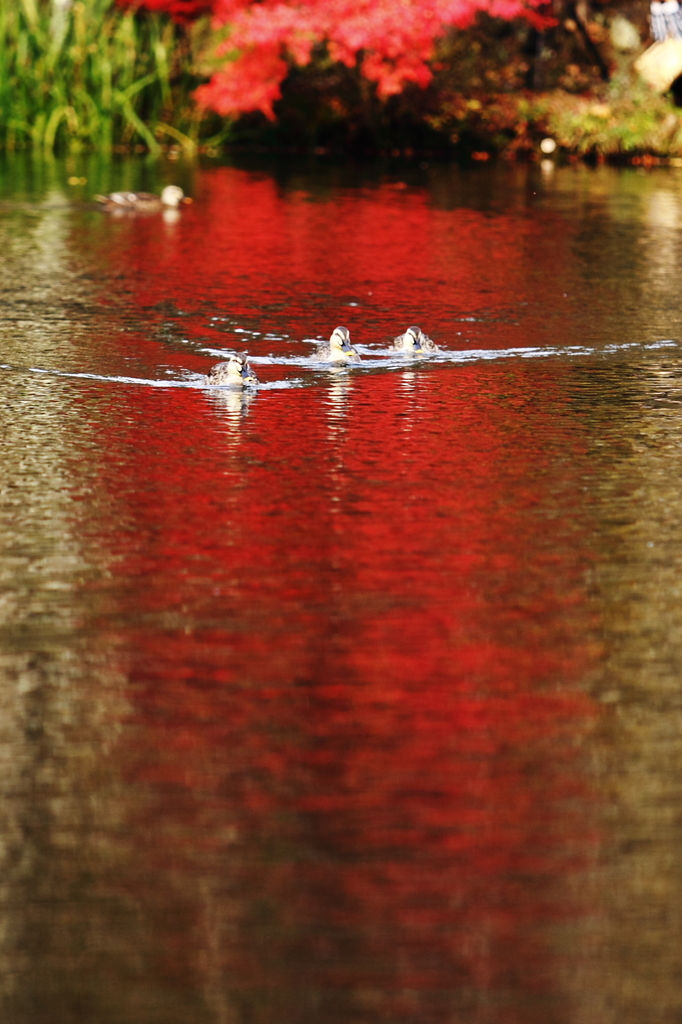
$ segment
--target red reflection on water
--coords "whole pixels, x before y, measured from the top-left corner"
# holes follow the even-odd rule
[[[281,187],[271,177],[221,167],[198,177],[194,204],[168,225],[159,218],[128,218],[112,223],[104,218],[94,224],[93,243],[104,251],[107,265],[130,287],[138,303],[149,308],[166,299],[194,315],[179,325],[190,339],[199,337],[227,347],[242,346],[245,338],[231,331],[235,324],[299,339],[329,334],[337,323],[347,323],[357,341],[383,344],[410,323],[421,322],[444,346],[456,349],[484,343],[487,348],[584,340],[585,334],[561,339],[566,323],[557,322],[555,296],[566,291],[565,269],[569,232],[564,224],[547,225],[547,216],[518,209],[494,216],[470,209],[443,209],[423,190],[390,185],[364,189]],[[309,351],[287,342],[247,337],[252,353]],[[193,361],[191,349],[163,350],[164,362],[205,370],[206,361]],[[545,295],[553,299],[529,319],[529,306],[535,308]],[[158,346],[146,348],[152,363],[159,359]],[[223,314],[228,320],[221,328],[208,318]]]
[[[557,953],[550,950],[546,926],[588,912],[565,880],[590,862],[594,841],[577,740],[588,730],[594,711],[577,686],[595,658],[583,578],[589,559],[578,475],[582,440],[561,397],[562,366],[442,367],[355,377],[342,374],[314,387],[259,394],[244,418],[199,391],[123,390],[111,448],[117,453],[101,470],[113,504],[109,537],[116,611],[108,620],[126,654],[132,714],[117,751],[136,801],[130,814],[137,823],[127,883],[156,922],[162,975],[189,978],[241,1009],[238,1019],[444,1021],[488,1007],[486,1020],[512,1023],[570,1019],[570,1007],[558,1007]],[[362,280],[382,252],[382,294],[406,306],[415,300],[418,279],[430,281],[436,307],[450,289],[425,255],[440,217],[417,195],[398,219],[389,199],[321,204],[285,201],[266,178],[239,192],[241,179],[223,175],[207,203],[215,222],[210,241],[182,229],[182,245],[155,248],[148,224],[125,225],[125,251],[138,269],[162,267],[138,293],[144,305],[159,302],[161,274],[174,281],[182,305],[180,260],[188,296],[201,278],[233,309],[258,310],[254,281],[261,272],[270,298],[300,287],[326,288],[339,299],[323,249],[350,263],[350,225],[373,238],[344,280]],[[492,236],[509,249],[488,273],[506,292],[523,285],[511,229],[497,223],[487,234],[467,234],[469,264],[484,266]],[[412,244],[412,292],[394,247]],[[248,198],[252,246],[236,216]],[[168,906],[177,906],[187,932],[168,924]]]

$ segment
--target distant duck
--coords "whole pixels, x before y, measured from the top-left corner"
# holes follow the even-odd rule
[[[360,360],[360,356],[352,347],[350,341],[350,334],[347,328],[343,327],[336,327],[330,338],[329,342],[325,342],[318,346],[315,358],[321,361],[340,363],[356,362]]]
[[[105,212],[129,212],[152,213],[167,209],[176,209],[182,204],[192,203],[192,200],[184,196],[183,190],[179,187],[174,185],[168,185],[162,191],[160,196],[151,193],[141,192],[116,192],[103,196],[98,195],[95,198]]]
[[[259,383],[258,379],[248,362],[248,357],[247,353],[231,355],[227,362],[218,363],[211,368],[207,376],[209,385],[223,386],[228,385],[236,386],[255,385]]]
[[[417,326],[410,326],[405,332],[394,339],[392,349],[405,353],[418,355],[428,352],[435,352],[439,351],[437,345]]]

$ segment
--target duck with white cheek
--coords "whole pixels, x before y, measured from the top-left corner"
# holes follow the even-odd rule
[[[428,353],[439,352],[438,348],[431,338],[424,333],[418,326],[409,326],[405,332],[394,339],[392,349],[406,354],[417,355]]]
[[[360,356],[350,343],[350,333],[346,327],[336,327],[328,342],[323,342],[318,348],[314,358],[320,361],[339,363],[360,362]]]
[[[169,185],[164,188],[160,196],[144,192],[116,192],[103,196],[96,196],[95,198],[103,211],[111,213],[139,213],[146,214],[176,209],[193,201],[184,195],[183,190],[177,186]]]
[[[259,384],[258,379],[248,362],[248,353],[231,355],[227,361],[216,364],[210,370],[207,376],[208,384],[218,386],[236,386],[240,387]]]

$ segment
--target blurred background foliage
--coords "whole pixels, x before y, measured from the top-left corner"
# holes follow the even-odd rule
[[[628,157],[640,153],[682,156],[682,125],[675,89],[659,96],[637,76],[632,63],[650,42],[646,6],[632,2],[592,4],[556,0],[553,10],[555,24],[542,30],[523,20],[503,21],[480,14],[471,29],[450,31],[440,42],[432,82],[425,90],[411,85],[398,95],[380,101],[375,86],[354,69],[331,60],[324,45],[318,45],[308,66],[291,64],[273,122],[257,112],[229,120],[197,106],[192,94],[217,66],[216,52],[226,33],[216,33],[207,16],[179,23],[163,12],[118,7],[107,0],[0,0],[0,147],[10,150],[31,148],[49,152],[140,150],[157,153],[170,147],[192,154],[199,149],[212,151],[228,141],[232,146],[402,155],[430,151],[470,154],[482,159],[496,153],[537,153],[539,141],[548,134],[567,152]]]
[[[166,17],[112,6],[111,0],[77,0],[73,3],[38,0],[0,0],[0,145],[7,149],[35,148],[51,151],[141,146],[153,152],[158,151],[164,138],[192,151],[201,137],[216,135],[215,143],[225,136],[224,122],[197,109],[191,95],[201,79],[195,72],[192,35]]]

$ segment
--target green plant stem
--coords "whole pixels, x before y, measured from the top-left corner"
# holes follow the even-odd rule
[[[121,9],[108,0],[0,0],[0,149],[36,148],[46,152],[79,151],[85,149],[107,150],[124,143],[140,142],[153,152],[161,150],[156,134],[163,133],[177,140],[187,154],[195,151],[203,125],[191,96],[201,79],[194,71],[191,48],[185,35],[167,17]],[[221,126],[218,118],[205,118],[207,131],[213,138]]]

